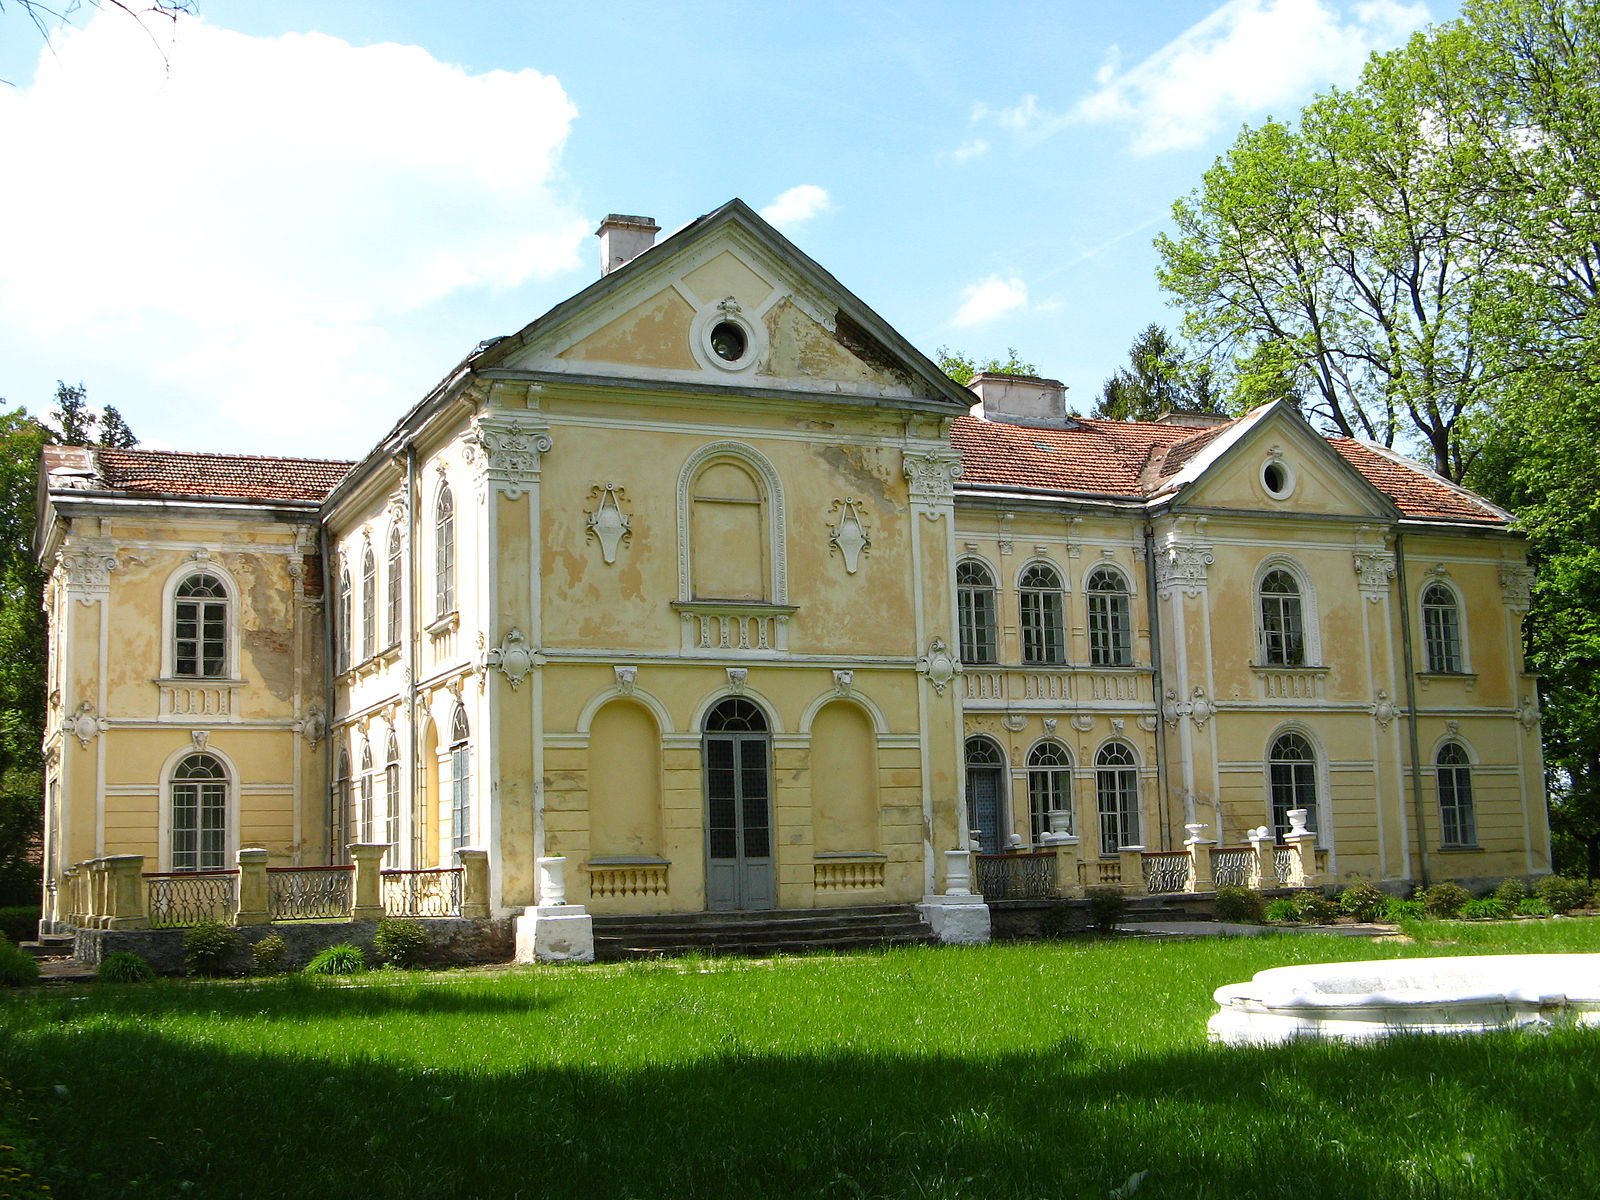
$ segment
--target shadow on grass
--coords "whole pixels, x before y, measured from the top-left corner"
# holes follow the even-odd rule
[[[1139,1198],[1169,1197],[1591,1197],[1600,1169],[1591,1116],[1600,1097],[1593,1036],[1403,1039],[1368,1047],[1302,1046],[1276,1050],[1191,1049],[1104,1061],[1076,1042],[977,1058],[847,1051],[781,1057],[736,1044],[697,1061],[627,1067],[590,1064],[489,1069],[470,1043],[437,1046],[437,1063],[412,1067],[351,1055],[336,1064],[314,1054],[217,1051],[148,1031],[69,1020],[0,1033],[0,1068],[28,1092],[48,1133],[51,1177],[63,1197],[174,1195],[259,1198],[352,1193],[418,1197],[1103,1197],[1137,1171],[1148,1171]],[[385,999],[330,991],[316,1000],[382,1016]],[[526,1034],[560,1044],[561,1018],[544,1013]]]

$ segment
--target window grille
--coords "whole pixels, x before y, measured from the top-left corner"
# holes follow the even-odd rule
[[[458,707],[452,723],[451,768],[452,808],[452,847],[460,849],[470,845],[472,835],[471,788],[469,728],[464,708]]]
[[[339,581],[338,609],[336,617],[335,640],[336,668],[339,672],[347,671],[351,665],[351,647],[353,616],[353,605],[351,581],[348,569],[342,566]]]
[[[398,527],[391,530],[387,549],[386,644],[391,647],[399,645],[401,638],[402,588],[402,569],[401,540]]]
[[[453,498],[449,487],[445,486],[440,490],[435,511],[435,617],[443,617],[455,611],[455,528]]]
[[[367,660],[376,654],[377,602],[377,589],[375,559],[370,545],[364,548],[361,569],[361,599],[362,657]]]
[[[1107,567],[1098,567],[1090,575],[1086,584],[1089,626],[1091,664],[1097,666],[1127,666],[1132,664],[1131,613],[1129,592],[1125,581],[1119,572]]]
[[[1315,752],[1307,738],[1297,733],[1289,732],[1281,735],[1274,742],[1269,753],[1269,780],[1274,828],[1280,841],[1292,827],[1288,817],[1289,810],[1300,808],[1306,809],[1306,828],[1316,832],[1318,814]]]

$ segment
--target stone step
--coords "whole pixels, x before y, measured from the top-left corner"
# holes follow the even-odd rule
[[[869,908],[806,910],[778,910],[762,913],[699,913],[641,917],[607,916],[594,918],[596,956],[603,960],[670,956],[690,953],[756,955],[861,949],[935,941],[930,929],[911,906],[873,906]]]
[[[642,946],[627,944],[596,946],[596,961],[608,962],[679,957],[691,954],[699,954],[709,957],[744,957],[749,958],[831,953],[843,953],[937,943],[931,932],[923,934],[843,941],[835,939],[765,942],[753,940],[732,945],[705,945],[697,943]]]
[[[18,948],[40,960],[61,957],[70,957],[74,947],[74,937],[70,934],[49,934],[40,936],[37,940],[18,943]]]

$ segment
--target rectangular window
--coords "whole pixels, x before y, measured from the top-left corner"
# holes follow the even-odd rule
[[[1476,846],[1476,839],[1470,768],[1465,766],[1439,766],[1438,780],[1442,825],[1442,839],[1445,846]]]
[[[980,588],[962,589],[960,596],[960,649],[962,662],[972,664],[988,664],[996,662],[994,591]]]
[[[457,849],[468,847],[471,842],[471,802],[469,746],[459,745],[451,750],[452,796],[452,848]]]
[[[1138,829],[1137,812],[1137,771],[1133,769],[1101,769],[1097,773],[1098,804],[1101,828],[1101,855],[1116,856],[1122,847],[1137,844]]]
[[[1457,611],[1453,605],[1448,607],[1442,606],[1425,606],[1423,612],[1427,671],[1438,673],[1459,673],[1462,669]]]
[[[1021,609],[1023,652],[1023,662],[1032,665],[1054,665],[1064,661],[1062,632],[1063,622],[1061,593],[1039,590],[1022,590],[1021,595]]]
[[[1262,652],[1264,665],[1301,666],[1305,663],[1303,626],[1300,601],[1297,596],[1263,595],[1261,599],[1262,611]]]
[[[1131,623],[1129,601],[1126,594],[1117,593],[1095,594],[1091,593],[1088,600],[1091,664],[1097,666],[1127,666],[1132,664],[1131,643]]]

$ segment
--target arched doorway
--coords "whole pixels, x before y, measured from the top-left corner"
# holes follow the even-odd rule
[[[767,720],[757,705],[737,696],[719,702],[705,718],[703,734],[703,764],[707,805],[707,908],[713,911],[762,910],[775,908],[776,898],[771,822],[771,741]]]
[[[1004,758],[998,745],[988,738],[974,737],[966,742],[966,795],[969,829],[978,833],[979,852],[987,854],[999,853],[1009,842],[1005,810]]]

